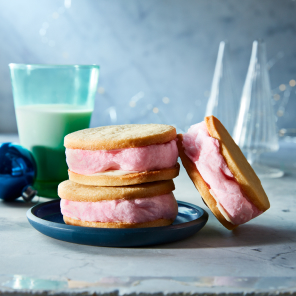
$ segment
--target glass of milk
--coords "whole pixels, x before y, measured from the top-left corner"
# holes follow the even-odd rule
[[[57,186],[62,181],[68,179],[67,167],[65,159],[65,149],[63,145],[64,136],[69,133],[89,127],[91,116],[93,110],[99,75],[99,66],[95,65],[45,65],[9,64],[10,69],[14,101],[20,144],[32,152],[37,164],[37,177],[34,186],[38,191],[38,196],[50,197],[57,198]]]

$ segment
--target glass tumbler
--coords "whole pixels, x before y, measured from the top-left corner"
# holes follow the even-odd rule
[[[88,128],[93,110],[99,75],[99,66],[95,65],[44,65],[10,64],[11,79],[20,144],[32,152],[37,165],[37,176],[34,186],[38,191],[38,196],[57,198],[57,187],[60,182],[68,178],[67,167],[65,159],[65,149],[63,145],[64,136],[70,133],[81,129]]]

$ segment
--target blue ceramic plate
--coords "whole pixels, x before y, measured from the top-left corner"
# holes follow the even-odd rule
[[[40,232],[50,237],[67,242],[97,246],[120,247],[141,247],[172,242],[180,240],[190,236],[202,229],[208,219],[208,214],[201,208],[195,205],[189,203],[178,201],[178,214],[176,219],[172,225],[161,227],[144,228],[122,229],[97,228],[74,226],[65,224],[60,210],[60,201],[56,200],[36,205],[27,211],[27,217],[31,225]]]

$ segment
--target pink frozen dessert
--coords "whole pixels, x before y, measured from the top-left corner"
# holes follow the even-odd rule
[[[130,124],[132,125],[107,126],[82,130],[70,134],[65,137],[64,144],[66,148],[66,158],[69,169],[69,179],[80,184],[100,186],[121,186],[173,179],[179,174],[179,164],[177,163],[178,153],[176,134],[175,128],[169,125],[155,124]]]
[[[266,195],[259,179],[240,150],[219,120],[213,116],[205,117],[205,121],[194,125],[189,128],[188,132],[182,135],[178,135],[178,147],[181,160],[189,175],[207,205],[221,223],[227,228],[231,230],[241,224],[245,223],[261,214],[270,207],[269,201]]]
[[[90,227],[115,228],[129,228],[148,227],[165,226],[171,224],[176,218],[178,211],[177,203],[173,194],[174,184],[172,180],[155,182],[143,184],[121,187],[106,187],[88,186],[80,184],[68,180],[61,183],[58,188],[58,193],[61,198],[60,206],[63,217],[66,224]]]

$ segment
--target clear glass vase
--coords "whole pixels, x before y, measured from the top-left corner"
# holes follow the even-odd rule
[[[213,115],[219,119],[223,124],[230,134],[233,135],[233,130],[235,123],[237,115],[238,109],[238,100],[235,96],[233,86],[232,74],[230,66],[230,61],[229,44],[225,41],[221,41],[219,46],[215,69],[213,78],[212,83],[210,96],[207,105],[205,116]]]
[[[280,177],[284,174],[281,170],[260,164],[259,159],[261,153],[277,151],[279,147],[276,126],[276,120],[272,104],[271,91],[266,59],[266,52],[265,43],[260,40],[255,40],[253,44],[249,67],[242,93],[240,107],[234,131],[233,137],[235,141],[246,155],[249,162],[259,177],[260,178],[273,178]]]

